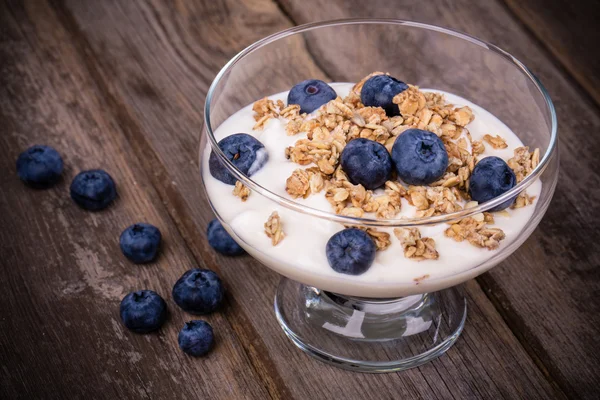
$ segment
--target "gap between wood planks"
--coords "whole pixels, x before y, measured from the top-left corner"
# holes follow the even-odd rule
[[[155,171],[154,175],[145,172],[167,210],[168,215],[183,238],[186,246],[199,266],[206,266],[206,262],[200,257],[201,251],[191,238],[201,236],[196,230],[193,223],[189,223],[174,210],[185,208],[181,195],[171,187],[170,181],[164,167],[142,133],[140,127],[132,116],[128,106],[117,98],[109,86],[103,72],[89,43],[70,12],[61,0],[50,0],[49,3],[55,11],[59,21],[70,34],[73,39],[73,43],[83,60],[86,69],[97,86],[101,95],[110,107],[126,139],[135,151],[135,156],[141,164],[145,166],[145,171]],[[267,352],[261,338],[248,320],[246,316],[239,312],[242,308],[237,306],[236,301],[229,295],[226,300],[232,304],[229,310],[235,310],[234,317],[238,323],[233,322],[225,315],[226,320],[242,345],[252,367],[260,378],[272,399],[291,398],[291,394],[279,376],[273,377],[275,367],[269,358],[264,356]],[[210,268],[219,272],[219,266],[210,264]]]

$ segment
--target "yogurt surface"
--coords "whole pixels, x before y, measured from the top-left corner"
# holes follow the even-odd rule
[[[326,243],[332,235],[345,227],[340,224],[291,210],[254,192],[243,202],[232,194],[233,186],[225,184],[211,176],[207,165],[211,149],[208,143],[202,154],[202,172],[206,191],[214,209],[229,232],[252,256],[279,273],[297,281],[322,289],[342,294],[366,297],[395,297],[438,290],[458,284],[479,274],[494,266],[509,254],[502,251],[515,240],[533,215],[543,185],[539,179],[527,188],[528,195],[535,196],[534,203],[525,207],[506,210],[508,215],[494,213],[495,223],[489,226],[502,229],[507,236],[496,250],[475,247],[467,241],[457,242],[443,234],[448,224],[419,227],[422,236],[434,238],[439,256],[437,260],[417,261],[405,258],[403,249],[391,228],[376,228],[390,233],[392,244],[385,250],[377,251],[374,263],[363,275],[353,276],[337,273],[329,266],[325,251]],[[269,161],[257,172],[251,176],[252,180],[280,196],[292,199],[300,204],[333,213],[324,191],[303,198],[293,199],[285,190],[286,180],[295,169],[310,167],[298,165],[285,157],[285,148],[306,137],[305,133],[289,136],[285,133],[285,121],[275,118],[270,119],[262,130],[253,131],[255,123],[251,104],[232,115],[215,130],[216,141],[235,133],[247,133],[261,141],[269,153]],[[504,138],[508,146],[504,149],[495,149],[489,145],[485,145],[485,152],[479,157],[494,156],[507,160],[513,156],[513,149],[524,145],[506,125],[486,110],[461,97],[437,90],[420,89],[425,92],[434,91],[445,95],[446,101],[457,106],[470,106],[476,118],[467,126],[474,140],[481,140],[485,134],[499,135]],[[281,216],[285,238],[274,247],[264,231],[264,224],[274,210]],[[401,211],[395,218],[414,217],[416,209],[403,198]],[[331,85],[340,97],[346,96],[352,88],[352,83],[332,83]],[[269,97],[269,99],[287,101],[287,91]]]

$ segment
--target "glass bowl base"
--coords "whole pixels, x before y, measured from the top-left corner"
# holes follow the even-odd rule
[[[466,299],[459,286],[437,292],[415,295],[394,299],[369,299],[336,294],[305,285],[282,277],[275,298],[275,310],[277,318],[284,331],[296,346],[315,358],[343,369],[373,373],[395,372],[418,366],[440,356],[454,344],[464,327],[467,312]]]

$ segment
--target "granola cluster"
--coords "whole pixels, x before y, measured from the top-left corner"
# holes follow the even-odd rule
[[[503,149],[508,147],[507,143],[506,142],[501,136],[497,135],[495,137],[488,134],[484,135],[483,140],[490,144],[494,149]]]
[[[240,198],[242,202],[245,202],[251,193],[249,188],[248,188],[239,181],[236,181],[233,192],[232,191],[233,195]]]
[[[473,217],[467,217],[453,224],[445,230],[445,235],[459,242],[466,240],[471,244],[478,247],[493,250],[499,248],[499,242],[505,238],[505,234],[501,229],[488,227],[488,223],[485,221],[485,217],[483,215],[480,221]]]
[[[367,190],[361,184],[355,185],[348,180],[347,176],[339,166],[332,177],[324,183],[326,189],[325,196],[332,206],[335,212],[341,215],[356,217],[363,217],[364,213],[375,213],[377,218],[392,218],[400,212],[401,206],[401,197],[405,193],[405,189],[396,182],[391,181],[387,181],[385,185],[384,193],[376,196],[372,190]]]
[[[271,240],[274,247],[285,238],[285,234],[282,228],[282,224],[281,219],[277,211],[274,211],[269,217],[267,221],[264,225],[264,229],[266,234]]]
[[[312,194],[319,193],[323,188],[325,183],[324,182],[323,175],[318,168],[314,167],[313,168],[303,169],[295,169],[292,174],[286,181],[286,190],[292,197],[296,198],[300,197],[305,198]]]
[[[455,186],[449,187],[443,186],[409,186],[407,193],[407,199],[409,203],[414,206],[417,210],[416,216],[420,218],[450,213],[464,209],[460,204],[463,195]]]
[[[431,259],[438,259],[439,255],[435,248],[435,243],[434,239],[427,237],[422,238],[420,231],[416,228],[394,228],[394,234],[398,239],[404,250],[404,254],[406,258],[417,260],[417,261]]]
[[[488,145],[497,150],[507,148],[506,140],[498,135],[487,134],[479,141],[473,140],[467,126],[475,117],[469,106],[457,107],[446,102],[443,94],[423,92],[416,86],[408,85],[408,89],[395,96],[393,100],[400,110],[400,116],[388,117],[382,108],[363,106],[360,95],[363,85],[370,78],[383,72],[374,72],[357,83],[345,98],[338,97],[322,106],[316,116],[301,114],[298,105],[286,106],[281,100],[275,101],[264,98],[253,104],[256,123],[253,129],[262,129],[271,118],[283,118],[287,135],[305,133],[306,137],[296,141],[294,145],[285,149],[285,157],[304,168],[295,169],[286,181],[286,192],[295,198],[304,198],[322,192],[336,214],[360,218],[368,212],[383,220],[396,217],[401,210],[403,199],[417,209],[416,217],[421,218],[450,213],[478,205],[469,196],[469,179],[480,156]],[[427,186],[403,186],[395,180],[386,181],[384,188],[374,191],[351,183],[340,165],[340,155],[347,143],[356,138],[366,138],[382,144],[391,152],[396,137],[409,128],[423,129],[435,133],[444,143],[449,159],[447,170],[439,180]],[[494,220],[492,213],[482,213],[452,223],[445,231],[445,235],[459,242],[466,241],[475,246],[492,250],[497,248],[505,235],[501,229],[492,227]],[[433,238],[423,237],[417,228],[393,230],[403,249],[405,257],[415,260],[430,260],[439,258]],[[529,147],[520,147],[514,150],[514,156],[507,163],[515,173],[519,183],[539,164],[539,149],[529,153]],[[275,245],[284,238],[279,215],[274,211],[265,225],[265,231]],[[371,228],[365,230],[374,241],[378,250],[385,250],[391,245],[390,234]],[[522,192],[511,207],[518,208],[531,204],[535,199]],[[250,194],[246,187],[237,184],[233,193],[244,201]]]
[[[514,150],[514,157],[510,158],[507,162],[508,166],[513,170],[517,178],[517,182],[521,182],[524,178],[532,172],[535,167],[539,164],[540,158],[540,152],[537,147],[533,152],[529,152],[529,146],[525,146],[523,147],[519,147]]]

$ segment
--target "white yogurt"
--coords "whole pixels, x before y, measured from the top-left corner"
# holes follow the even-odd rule
[[[337,273],[329,266],[325,252],[326,243],[332,235],[344,227],[340,224],[290,210],[256,193],[252,193],[245,203],[232,194],[233,186],[225,184],[212,177],[208,167],[210,145],[206,146],[202,160],[203,180],[212,205],[229,232],[251,255],[273,270],[294,280],[326,290],[348,295],[367,297],[395,297],[438,290],[458,284],[487,270],[508,256],[510,252],[501,252],[517,238],[532,216],[541,190],[541,183],[538,179],[526,191],[531,196],[536,196],[535,204],[517,209],[507,209],[509,216],[495,215],[495,227],[502,229],[506,235],[499,248],[492,251],[475,247],[467,242],[457,242],[443,234],[447,224],[420,228],[422,236],[434,238],[439,256],[437,260],[415,261],[404,257],[402,248],[391,229],[381,229],[391,234],[392,245],[385,250],[378,251],[374,262],[368,271],[358,277]],[[270,119],[262,131],[253,131],[254,121],[251,104],[231,116],[216,129],[215,136],[218,141],[231,134],[243,132],[254,136],[263,143],[269,154],[269,160],[262,169],[252,175],[252,180],[280,196],[292,199],[285,189],[285,182],[294,170],[303,167],[285,158],[284,149],[307,135],[301,133],[293,136],[286,135],[284,121]],[[506,149],[495,149],[486,144],[484,156],[497,156],[506,160],[512,157],[514,148],[524,145],[507,126],[486,110],[458,96],[435,90],[446,95],[446,101],[457,106],[470,106],[476,118],[467,126],[474,140],[481,140],[485,134],[499,135],[505,139],[508,145]],[[273,211],[279,212],[286,237],[276,246],[272,246],[271,240],[264,232],[264,224]],[[300,204],[330,212],[332,208],[322,191],[305,199],[294,199]],[[416,209],[402,198],[402,212],[395,218],[415,216]],[[348,94],[354,84],[339,83],[331,85],[342,98]],[[287,91],[268,97],[273,100],[287,100]],[[415,280],[427,275],[425,279]]]

